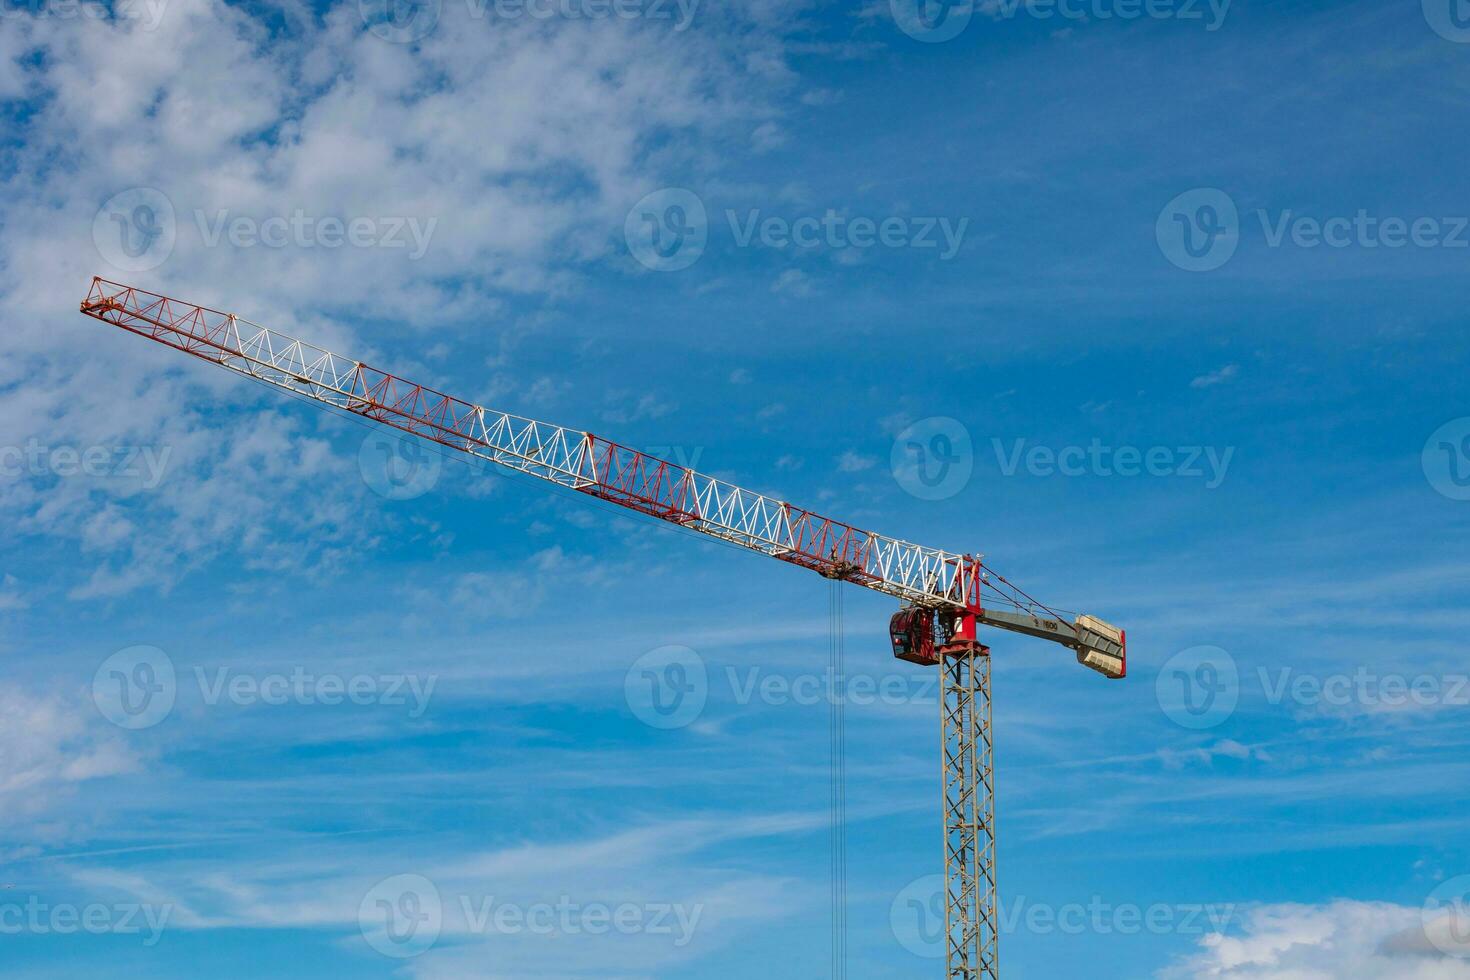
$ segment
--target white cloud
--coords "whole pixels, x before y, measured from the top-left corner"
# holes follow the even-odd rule
[[[842,101],[843,93],[839,90],[824,88],[816,88],[804,92],[801,97],[802,104],[823,107],[833,105]]]
[[[788,410],[784,403],[772,403],[762,407],[757,411],[756,416],[759,420],[766,421],[773,419],[783,414]]]
[[[537,610],[556,587],[575,581],[585,582],[588,578],[586,571],[579,571],[579,563],[569,561],[559,545],[534,553],[527,562],[516,568],[495,572],[471,572],[460,575],[455,581],[449,601],[464,614],[476,617],[504,618],[527,615]],[[590,563],[581,563],[581,568],[596,568]]]
[[[812,296],[815,290],[809,277],[799,269],[786,269],[779,274],[771,288],[773,293],[804,297]]]
[[[674,412],[675,406],[664,401],[654,394],[650,392],[639,395],[635,398],[630,392],[610,393],[609,398],[615,405],[602,411],[601,416],[603,420],[612,423],[627,423],[660,418]]]
[[[1317,906],[1287,904],[1257,907],[1247,912],[1238,935],[1210,936],[1201,941],[1201,950],[1157,973],[1158,980],[1470,980],[1470,960],[1448,957],[1426,939],[1421,910],[1382,903],[1343,901]]]
[[[7,573],[0,577],[0,613],[22,610],[28,608],[29,600],[21,590],[19,581],[14,575]]]
[[[1238,374],[1239,368],[1237,364],[1228,364],[1212,372],[1193,378],[1190,383],[1192,388],[1199,389],[1210,387],[1230,381]]]
[[[138,771],[140,760],[90,707],[0,682],[0,820],[38,814],[77,784],[95,779]]]
[[[1263,762],[1271,762],[1271,756],[1267,751],[1259,747],[1246,745],[1232,739],[1222,739],[1210,745],[1187,749],[1174,749],[1166,747],[1157,750],[1160,758],[1168,769],[1180,769],[1192,762],[1210,766],[1218,758],[1231,759],[1242,762],[1254,759]]]
[[[89,555],[66,588],[74,598],[117,596],[142,587],[167,588],[190,564],[230,541],[257,567],[319,568],[374,540],[376,516],[353,473],[356,439],[339,446],[311,437],[296,415],[273,415],[262,392],[81,317],[75,310],[93,273],[227,309],[358,357],[374,358],[375,345],[346,325],[360,314],[404,328],[476,326],[508,296],[574,289],[587,263],[613,261],[628,206],[697,159],[698,135],[750,132],[792,80],[778,32],[791,26],[758,4],[707,11],[685,32],[654,22],[472,18],[465,4],[444,4],[440,27],[418,46],[388,44],[366,31],[354,2],[299,20],[295,34],[272,33],[243,9],[215,0],[169,0],[154,31],[123,20],[11,16],[0,39],[0,96],[24,90],[45,104],[16,128],[19,147],[0,187],[0,296],[7,328],[0,332],[0,417],[8,423],[6,445],[153,446],[171,452],[166,481],[155,490],[115,480],[22,480],[7,490],[0,514],[22,533],[67,538]],[[221,215],[261,221],[272,217],[417,219],[434,232],[420,261],[390,248],[210,245],[209,228]],[[177,244],[161,267],[133,274],[112,268],[92,236],[99,205],[125,188],[156,187],[175,208]],[[605,417],[634,420],[668,415],[672,406],[647,395]],[[533,403],[554,401],[561,389],[547,378],[527,393]],[[220,405],[246,407],[246,416],[218,411]]]
[[[768,121],[762,123],[755,128],[751,135],[752,146],[755,152],[760,153],[768,152],[786,144],[786,135],[778,124]]]

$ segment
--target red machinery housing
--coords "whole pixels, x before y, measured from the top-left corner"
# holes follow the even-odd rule
[[[935,626],[933,610],[915,606],[905,606],[890,618],[890,637],[895,657],[916,664],[930,666],[937,664],[939,659],[935,651]]]

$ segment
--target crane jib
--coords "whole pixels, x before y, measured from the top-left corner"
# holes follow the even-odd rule
[[[86,315],[253,378],[461,452],[838,579],[891,595],[919,608],[953,611],[973,629],[975,615],[997,601],[1031,613],[1044,608],[988,570],[979,557],[929,548],[866,531],[588,433],[484,408],[222,312],[96,277],[80,309]],[[1013,625],[1002,619],[981,622],[1049,639],[1080,650],[1086,631],[1064,622],[1051,632]]]

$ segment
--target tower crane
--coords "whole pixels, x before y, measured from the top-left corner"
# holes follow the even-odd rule
[[[994,980],[998,977],[999,913],[997,891],[990,648],[978,638],[982,626],[1048,640],[1073,651],[1079,664],[1115,680],[1126,676],[1126,633],[1087,614],[1070,620],[1026,594],[973,554],[944,552],[871,532],[658,458],[586,431],[570,429],[475,405],[226,313],[96,277],[79,309],[90,317],[296,394],[498,465],[846,582],[889,595],[903,603],[889,623],[894,656],[942,672],[941,700],[946,977],[952,980]]]

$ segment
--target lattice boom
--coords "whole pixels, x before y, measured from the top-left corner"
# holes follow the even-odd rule
[[[492,410],[459,399],[225,313],[95,277],[80,311],[97,319],[235,371],[465,453],[842,580],[927,606],[979,609],[983,589],[994,588],[979,557],[940,551],[866,531],[584,432]]]

